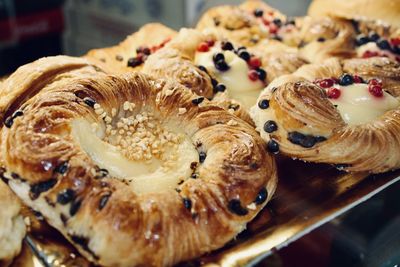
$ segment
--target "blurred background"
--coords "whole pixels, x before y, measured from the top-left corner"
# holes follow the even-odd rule
[[[40,0],[36,1],[28,0],[0,0],[0,76],[13,72],[19,66],[44,56],[63,54],[78,56],[84,54],[90,49],[114,45],[120,42],[128,35],[135,31],[142,25],[149,22],[160,22],[178,30],[181,26],[193,26],[202,12],[212,6],[223,4],[236,4],[242,2],[238,0],[133,0]],[[304,15],[310,0],[269,0],[268,3],[291,16]]]

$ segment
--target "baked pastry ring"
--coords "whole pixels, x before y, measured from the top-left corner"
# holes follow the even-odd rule
[[[398,133],[400,129],[399,118],[400,114],[399,101],[400,65],[386,58],[375,58],[371,59],[350,59],[341,63],[336,59],[330,59],[319,65],[315,64],[303,66],[292,75],[282,76],[271,83],[260,95],[258,104],[251,109],[251,115],[261,135],[268,143],[268,148],[273,152],[281,151],[285,155],[307,161],[328,163],[333,164],[340,169],[355,172],[366,171],[377,173],[395,169],[400,167],[400,137]]]
[[[306,16],[295,20],[295,27],[289,29],[291,31],[283,31],[279,36],[282,41],[283,42],[290,46],[299,47],[299,55],[310,62],[321,62],[331,57],[348,58],[352,57],[354,54],[354,42],[355,32],[351,23],[345,20],[328,18],[315,18]]]
[[[0,216],[0,266],[8,266],[12,259],[20,253],[22,244],[22,241],[25,236],[26,230],[24,221],[20,213],[21,206],[19,201],[12,191],[8,188],[6,184],[0,181],[0,206],[1,204]]]
[[[157,80],[138,73],[131,73],[122,77],[93,74],[92,78],[70,81],[53,90],[42,91],[24,104],[23,109],[8,127],[2,128],[1,149],[7,171],[14,174],[9,182],[10,187],[27,205],[42,213],[47,221],[58,230],[84,255],[92,261],[105,266],[166,266],[195,257],[222,246],[245,228],[246,223],[252,219],[271,197],[276,187],[276,167],[273,157],[266,152],[264,143],[252,127],[235,116],[172,81]]]
[[[258,0],[251,1],[246,1],[242,4],[237,6],[225,5],[211,8],[204,13],[195,28],[206,33],[211,33],[215,35],[220,39],[227,39],[237,44],[250,47],[256,44],[260,41],[266,38],[274,38],[282,25],[284,25],[286,20],[285,16],[278,11],[269,6],[262,1]]]
[[[141,69],[148,56],[162,47],[176,35],[176,31],[158,23],[150,23],[141,27],[138,31],[127,37],[124,41],[117,45],[112,47],[96,49],[91,50],[84,56],[87,58],[99,61],[105,64],[115,73],[124,73],[132,71],[137,71]]]
[[[273,79],[281,75],[291,73],[307,62],[297,55],[297,48],[291,48],[275,40],[260,42],[259,45],[247,48],[243,46],[239,47],[225,39],[220,41],[213,35],[208,35],[192,29],[182,29],[174,39],[169,42],[166,46],[150,56],[144,65],[142,71],[156,77],[167,77],[179,82],[198,94],[206,97],[248,122],[252,123],[247,111],[255,103],[260,91]]]

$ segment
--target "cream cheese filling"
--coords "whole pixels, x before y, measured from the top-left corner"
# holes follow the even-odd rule
[[[118,150],[116,146],[102,140],[104,133],[101,129],[94,132],[89,121],[85,119],[74,119],[71,124],[73,138],[99,167],[107,169],[110,175],[114,177],[131,181],[131,186],[136,194],[160,191],[174,189],[180,181],[185,180],[192,174],[192,170],[190,166],[192,162],[198,162],[198,153],[188,136],[184,134],[184,137],[177,146],[171,148],[165,152],[162,159],[153,157],[149,160],[141,160],[135,161],[127,158]],[[167,169],[163,165],[163,161],[167,161],[171,157],[173,157]],[[167,127],[171,129],[175,129],[178,127]]]
[[[398,107],[400,103],[398,99],[383,91],[383,96],[379,97],[373,96],[368,90],[368,85],[363,83],[358,83],[347,86],[334,85],[334,87],[340,89],[341,93],[339,98],[330,100],[337,108],[343,119],[347,124],[352,125],[367,123],[377,118],[385,113]]]
[[[219,48],[219,44],[217,43],[207,52],[196,52],[195,59],[195,64],[204,66],[218,81],[226,86],[226,91],[229,97],[240,102],[248,109],[255,103],[260,92],[264,86],[261,80],[253,81],[248,78],[248,74],[249,68],[246,61],[241,58],[231,51],[224,51]],[[213,55],[217,53],[223,53],[226,61],[230,68],[226,71],[219,71],[215,66],[213,60]]]

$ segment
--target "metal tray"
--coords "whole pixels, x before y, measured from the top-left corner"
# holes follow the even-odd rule
[[[278,190],[272,200],[236,239],[232,241],[223,248],[193,261],[181,264],[178,266],[249,266],[253,265],[273,252],[300,238],[314,229],[342,214],[357,205],[367,200],[382,190],[400,180],[400,171],[393,172],[377,175],[369,175],[365,173],[352,174],[341,172],[331,166],[319,164],[311,164],[284,158],[279,158],[278,162],[279,178]],[[25,246],[31,248],[31,257],[25,257],[27,265],[14,265],[14,267],[25,266],[40,267],[77,266],[81,267],[94,266],[81,257],[73,247],[58,233],[43,222],[33,222],[31,232],[25,240]]]

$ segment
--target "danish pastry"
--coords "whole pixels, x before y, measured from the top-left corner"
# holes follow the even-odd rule
[[[166,266],[195,257],[222,246],[245,228],[246,224],[270,199],[276,187],[276,168],[274,160],[266,151],[264,142],[251,126],[200,96],[196,95],[173,81],[158,80],[140,73],[130,73],[123,76],[108,76],[99,72],[91,73],[92,77],[60,82],[50,90],[42,90],[27,100],[19,108],[19,113],[2,130],[1,151],[7,171],[13,174],[9,182],[10,187],[27,205],[42,213],[46,220],[63,234],[79,251],[93,262],[107,266]],[[36,92],[39,81],[33,80],[26,84],[15,84],[17,91]],[[49,64],[44,60],[23,67],[37,69],[39,64]],[[23,73],[20,69],[10,77],[16,78]],[[53,68],[48,68],[43,75],[50,76]]]
[[[338,59],[330,59],[321,64],[312,64],[303,66],[291,75],[283,76],[273,81],[261,94],[258,100],[258,104],[252,107],[251,115],[261,135],[268,143],[269,150],[276,153],[280,151],[286,155],[307,161],[328,163],[336,165],[340,169],[357,172],[366,171],[374,173],[380,173],[400,167],[400,156],[399,152],[400,139],[398,133],[400,125],[399,120],[400,109],[399,102],[400,65],[386,58],[372,58],[370,59],[349,59],[341,63]]]
[[[97,60],[107,65],[115,73],[122,73],[129,72],[133,70],[140,70],[149,55],[153,53],[162,47],[177,34],[175,31],[159,23],[150,23],[143,26],[135,33],[129,36],[121,43],[113,47],[94,49],[88,52],[85,56],[87,58]]]
[[[16,196],[12,192],[1,180],[0,182],[0,203],[1,207],[0,212],[0,266],[7,266],[14,257],[18,255],[21,249],[22,241],[25,236],[26,229],[24,221],[20,213],[20,203]]]
[[[314,17],[324,17],[328,16],[335,17],[360,20],[367,19],[376,21],[380,21],[400,28],[400,19],[399,15],[400,11],[400,0],[381,0],[377,1],[367,0],[353,0],[349,1],[343,0],[314,0],[309,7],[308,14]]]
[[[220,39],[228,39],[240,46],[252,46],[256,44],[260,41],[266,38],[274,38],[277,34],[279,30],[286,22],[286,18],[278,10],[274,9],[267,5],[263,1],[256,0],[252,1],[247,1],[238,6],[232,6],[228,5],[215,7],[208,10],[200,19],[196,27],[197,29],[206,33],[213,33]]]

